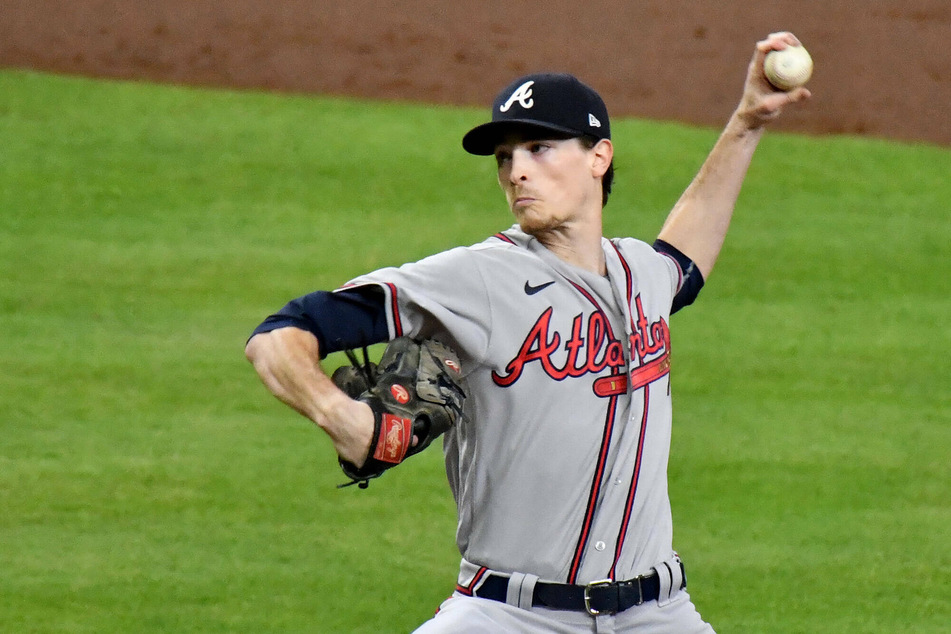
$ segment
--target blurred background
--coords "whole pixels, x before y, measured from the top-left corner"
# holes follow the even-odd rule
[[[815,59],[813,107],[784,116],[777,129],[822,133],[865,134],[903,140],[951,143],[951,4],[945,0],[817,0],[746,2],[576,0],[465,0],[447,3],[441,0],[234,0],[228,3],[211,0],[1,0],[0,5],[0,65],[90,75],[468,105],[484,105],[515,76],[539,70],[564,70],[578,75],[602,93],[612,114],[719,126],[733,110],[753,43],[772,31],[788,30],[796,33]]]

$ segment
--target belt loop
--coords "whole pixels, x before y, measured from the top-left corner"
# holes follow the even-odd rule
[[[675,557],[656,566],[654,568],[658,575],[659,583],[659,595],[657,601],[658,605],[662,607],[670,603],[684,585],[684,576],[682,564],[678,556]]]
[[[539,578],[535,575],[520,573],[512,573],[508,583],[506,597],[506,603],[523,609],[530,610],[533,605],[533,598],[535,585]]]

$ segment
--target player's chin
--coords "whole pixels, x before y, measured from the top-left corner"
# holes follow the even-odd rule
[[[537,222],[527,221],[524,219],[519,219],[518,224],[523,232],[529,235],[537,235],[547,230],[549,228],[545,225]]]
[[[530,235],[545,231],[549,231],[557,224],[554,219],[544,213],[536,207],[532,206],[513,210],[516,220],[523,231]]]

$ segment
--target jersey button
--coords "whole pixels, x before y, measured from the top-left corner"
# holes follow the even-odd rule
[[[598,541],[595,545],[595,549],[600,552],[600,551],[604,551],[606,547],[606,544],[602,541]]]

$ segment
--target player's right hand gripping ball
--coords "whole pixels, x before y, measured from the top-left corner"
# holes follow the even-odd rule
[[[333,372],[332,381],[351,397],[368,404],[374,413],[375,429],[366,461],[360,469],[348,461],[338,460],[345,474],[362,488],[366,488],[369,480],[378,477],[407,458],[422,451],[456,422],[461,415],[466,389],[458,357],[450,348],[435,340],[417,341],[407,336],[390,341],[377,367],[367,362],[365,367],[344,366]],[[414,435],[418,442],[413,445]]]
[[[783,91],[788,91],[803,85],[810,79],[813,71],[813,61],[807,50],[802,46],[788,46],[784,49],[770,51],[766,56],[764,62],[764,72],[769,82],[776,88]]]

